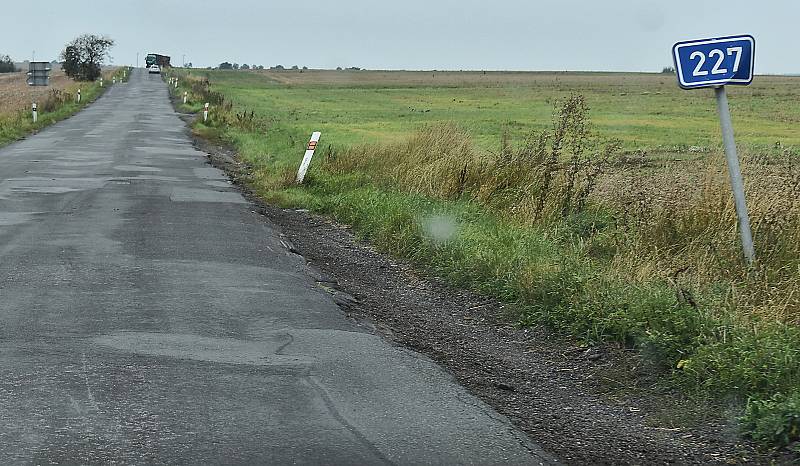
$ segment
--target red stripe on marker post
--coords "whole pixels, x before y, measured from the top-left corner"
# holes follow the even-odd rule
[[[313,132],[307,147],[305,154],[298,172],[296,180],[298,184],[302,184],[308,169],[315,150],[319,140],[321,136],[321,132]]]

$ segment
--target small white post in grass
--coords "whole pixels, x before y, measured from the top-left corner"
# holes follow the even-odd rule
[[[104,86],[103,79],[104,78],[100,77],[99,84],[101,88]]]
[[[33,102],[35,103],[32,103],[32,117],[33,123],[36,123],[38,119],[38,116],[37,103]]]
[[[313,132],[305,153],[297,175],[297,179],[296,180],[298,184],[302,184],[306,175],[308,169],[316,148],[321,136],[321,132]]]
[[[208,118],[209,110],[209,103],[205,103],[204,108],[204,113],[203,111],[204,118],[204,122],[207,122]]]
[[[116,77],[115,75],[112,79],[112,84],[116,84]]]
[[[80,103],[81,101],[81,89],[78,89],[77,94],[77,102]]]
[[[183,103],[184,105],[187,104],[188,97],[188,93],[186,90],[183,95]]]
[[[174,88],[177,89],[178,87],[178,80],[179,79],[175,78],[174,83]]]
[[[123,70],[123,81],[126,78],[127,74],[127,70]]]

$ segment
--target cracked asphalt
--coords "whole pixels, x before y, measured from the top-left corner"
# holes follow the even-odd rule
[[[288,251],[278,232],[192,145],[185,125],[173,111],[161,78],[136,69],[129,83],[117,85],[86,110],[27,139],[0,150],[0,463],[42,464],[540,464],[554,461],[505,419],[453,381],[451,376],[425,357],[394,346],[345,317],[332,298],[312,277],[303,258]]]

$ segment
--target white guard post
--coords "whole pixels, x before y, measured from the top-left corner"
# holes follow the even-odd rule
[[[177,89],[178,87],[178,80],[179,79],[175,78],[174,83],[174,88]]]
[[[100,84],[99,82],[101,89],[103,86],[103,79],[101,76],[100,80]]]
[[[116,76],[113,76],[112,80],[112,84],[116,84]]]
[[[186,90],[183,95],[183,104],[186,104],[188,99],[188,93]]]
[[[203,111],[204,118],[204,122],[207,122],[208,118],[209,110],[209,103],[205,103],[204,108],[204,113]]]
[[[33,123],[36,123],[38,119],[38,116],[37,103],[32,103],[32,117]]]
[[[81,101],[81,89],[78,89],[77,94],[77,102],[80,103]]]
[[[306,175],[308,169],[316,148],[321,136],[321,132],[313,132],[303,159],[297,175],[297,183],[302,184]]]

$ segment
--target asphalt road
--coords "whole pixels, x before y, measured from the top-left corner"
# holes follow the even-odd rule
[[[162,79],[137,70],[129,83],[115,87],[85,111],[30,138],[0,150],[0,463],[63,464],[112,463],[233,464],[535,464],[548,461],[536,445],[424,357],[391,345],[347,319],[326,291],[308,274],[304,259],[287,251],[278,233],[192,145],[185,125],[172,110]]]

